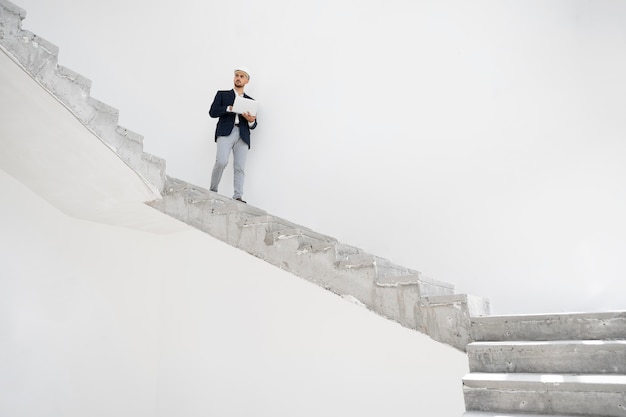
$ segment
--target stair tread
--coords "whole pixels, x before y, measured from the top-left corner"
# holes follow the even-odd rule
[[[550,319],[561,320],[566,317],[568,318],[583,319],[603,319],[626,318],[626,311],[619,310],[617,311],[589,312],[571,312],[555,313],[533,314],[496,315],[492,315],[483,317],[475,317],[476,321],[498,321],[502,320],[511,321],[524,321],[535,320],[544,321]]]
[[[543,314],[471,317],[471,329],[473,341],[510,341],[529,340],[533,341],[574,340],[584,339],[589,340],[623,340],[626,333],[626,311],[611,311],[607,312],[572,313],[550,314]]]
[[[556,414],[534,414],[520,413],[498,412],[492,412],[470,411],[466,411],[462,417],[542,417],[581,417],[579,416]]]
[[[527,383],[540,383],[558,386],[563,386],[582,385],[587,386],[620,388],[626,389],[626,375],[602,374],[553,374],[531,373],[483,373],[478,372],[467,374],[463,379],[463,383],[478,385],[482,385],[493,382],[503,384],[511,383],[511,385]]]
[[[572,339],[572,340],[528,341],[479,341],[468,344],[468,347],[475,346],[509,346],[513,345],[518,346],[535,346],[558,345],[571,345],[578,344],[594,346],[611,345],[619,345],[626,346],[626,340],[616,339],[591,340],[577,339]]]

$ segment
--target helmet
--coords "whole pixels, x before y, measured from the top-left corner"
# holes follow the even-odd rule
[[[246,68],[248,67],[240,66],[235,68],[234,73],[236,73],[239,71],[245,73],[245,74],[249,80],[250,78],[250,71]]]

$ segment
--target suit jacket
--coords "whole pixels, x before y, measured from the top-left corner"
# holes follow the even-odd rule
[[[227,108],[233,104],[235,99],[235,93],[234,88],[230,90],[221,90],[217,92],[208,114],[213,118],[219,118],[216,128],[215,135],[215,142],[219,136],[229,136],[235,126],[235,122],[236,114],[227,111]],[[255,121],[252,126],[249,126],[248,122],[241,118],[243,122],[239,124],[240,137],[248,146],[250,149],[250,130],[256,128],[257,122]],[[245,98],[251,99],[253,98],[244,93]]]

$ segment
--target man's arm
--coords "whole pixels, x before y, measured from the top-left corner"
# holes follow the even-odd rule
[[[225,95],[222,91],[218,91],[210,108],[209,113],[210,117],[215,118],[221,117],[229,112],[228,108],[230,107],[230,104],[225,104]]]

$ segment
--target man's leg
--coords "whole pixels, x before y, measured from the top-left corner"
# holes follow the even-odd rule
[[[234,171],[234,192],[233,199],[241,198],[243,194],[243,188],[245,176],[245,165],[247,157],[248,150],[248,146],[242,139],[238,139],[233,148],[233,152],[234,158],[233,157]]]
[[[235,133],[236,129],[233,130],[229,136],[221,136],[217,138],[217,143],[216,160],[212,172],[210,188],[211,191],[217,192],[219,183],[220,183],[223,172],[228,163],[229,156],[234,144],[238,138],[238,133]]]

